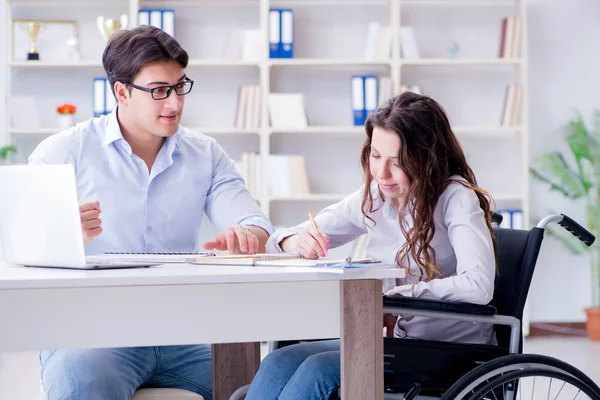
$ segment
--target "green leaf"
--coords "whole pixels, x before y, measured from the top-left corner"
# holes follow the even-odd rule
[[[571,199],[577,199],[582,197],[587,192],[586,187],[578,174],[570,169],[562,154],[558,152],[554,152],[538,157],[539,169],[530,168],[533,177],[549,185],[551,190],[557,190],[565,196]]]
[[[0,148],[0,160],[6,160],[7,156],[8,158],[9,153],[16,153],[17,151],[17,149],[13,146],[6,146]]]
[[[581,114],[578,114],[576,118],[569,121],[568,126],[567,142],[577,161],[583,158],[589,158],[589,152],[588,139],[589,135]]]

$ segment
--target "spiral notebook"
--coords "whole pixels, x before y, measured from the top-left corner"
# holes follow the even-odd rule
[[[133,262],[131,261],[140,262],[155,263],[159,264],[168,263],[191,263],[202,257],[208,257],[212,258],[216,255],[211,252],[188,252],[150,253],[106,252],[101,254],[88,256],[86,259],[94,261],[107,261]]]
[[[235,265],[247,265],[254,266],[261,262],[270,261],[302,259],[302,256],[296,253],[260,253],[256,254],[250,255],[245,254],[233,255],[225,255],[210,257],[198,257],[192,262],[196,264],[212,264]]]

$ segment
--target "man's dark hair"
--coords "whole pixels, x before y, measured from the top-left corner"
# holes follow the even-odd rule
[[[153,26],[143,25],[129,30],[120,30],[114,33],[108,42],[102,57],[103,65],[114,95],[114,85],[116,81],[131,83],[142,68],[151,63],[163,61],[177,61],[182,68],[186,68],[189,60],[188,54],[173,37],[162,30]]]

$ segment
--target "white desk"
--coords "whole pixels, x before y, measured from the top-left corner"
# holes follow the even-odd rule
[[[252,379],[260,361],[259,341],[342,337],[342,390],[344,399],[383,399],[383,359],[381,279],[403,277],[403,270],[374,268],[348,269],[341,274],[283,267],[250,267],[171,264],[162,266],[140,269],[85,271],[21,267],[0,265],[0,351],[21,351],[45,349],[144,346],[205,343],[213,344],[213,383],[215,400],[227,399],[231,392]]]

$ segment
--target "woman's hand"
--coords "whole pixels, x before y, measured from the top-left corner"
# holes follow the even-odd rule
[[[320,256],[325,257],[329,249],[330,243],[329,236],[312,227],[301,230],[301,231],[294,235],[286,238],[280,243],[280,246],[284,252],[297,253],[308,259],[315,259]]]

